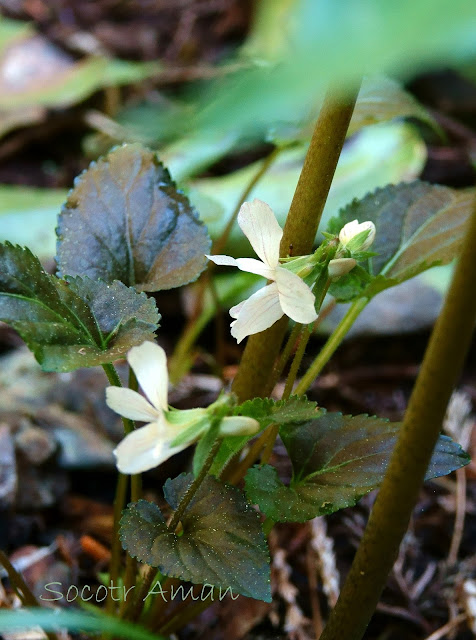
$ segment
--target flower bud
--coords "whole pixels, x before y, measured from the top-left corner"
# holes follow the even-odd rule
[[[253,435],[259,431],[260,425],[258,421],[252,418],[244,416],[232,416],[226,417],[221,421],[219,432],[220,436],[224,437],[229,436],[236,436]]]
[[[345,224],[339,234],[339,239],[342,245],[351,252],[356,251],[365,251],[371,246],[375,238],[376,230],[374,223],[370,221],[359,223],[357,219]]]
[[[331,260],[328,265],[328,273],[330,278],[336,278],[347,274],[354,268],[357,263],[356,259],[350,258],[340,258]]]

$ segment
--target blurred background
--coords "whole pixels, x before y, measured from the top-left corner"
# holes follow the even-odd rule
[[[0,239],[29,246],[54,273],[56,218],[77,174],[115,145],[137,141],[155,150],[179,186],[185,191],[217,240],[251,180],[261,175],[249,196],[267,201],[283,225],[323,98],[329,86],[344,92],[361,84],[359,97],[321,225],[349,201],[388,184],[419,179],[460,189],[473,188],[476,177],[476,4],[467,0],[181,0],[0,0]],[[101,563],[82,542],[87,535],[107,545],[110,541],[115,470],[111,449],[121,436],[120,426],[103,403],[103,372],[93,369],[58,375],[42,372],[15,332],[0,322],[0,547],[17,551],[33,588],[51,580],[70,581],[80,567],[83,576],[93,574]],[[329,409],[401,419],[434,320],[451,275],[451,266],[434,268],[377,297],[357,321],[353,339],[346,343],[312,389],[315,398]],[[377,640],[438,640],[431,633],[473,605],[455,639],[476,638],[474,619],[476,503],[474,481],[469,487],[459,564],[446,573],[441,570],[454,534],[455,512],[462,494],[453,478],[426,488],[368,637]],[[333,549],[323,532],[296,525],[274,532],[269,544],[282,564],[274,563],[278,595],[273,606],[242,599],[217,613],[216,638],[241,638],[255,626],[257,637],[304,638],[317,588],[308,585],[310,543]],[[207,298],[203,305],[197,345],[192,339],[183,374],[194,368],[171,393],[170,402],[179,408],[204,405],[215,399],[222,384],[211,372],[224,371],[225,382],[233,376],[241,350],[230,338],[226,321],[214,326],[215,302]],[[183,291],[162,292],[156,297],[163,317],[160,340],[170,354],[196,308],[196,290],[192,286]],[[327,519],[341,571],[347,571],[373,499],[371,494],[357,506]],[[475,351],[473,346],[453,412],[453,438],[464,428],[473,433],[472,402],[476,401]],[[248,296],[257,279],[246,273],[218,274],[215,285],[224,310]],[[169,462],[144,485],[159,500],[157,487],[185,463]],[[225,252],[240,257],[251,251],[238,228],[232,229]],[[338,320],[346,305],[339,305],[319,327],[326,334]],[[30,568],[31,548],[50,549],[43,563]],[[326,595],[318,589],[324,615],[335,599],[335,589]],[[290,636],[283,620],[297,612],[301,611]],[[213,355],[219,326],[222,331],[221,360]],[[186,637],[208,632],[206,617]],[[312,340],[309,352],[315,353],[323,337]],[[475,467],[469,466],[466,475],[474,479]],[[476,453],[474,435],[467,448]]]
[[[264,161],[273,154],[269,167],[250,194],[269,202],[283,224],[326,87],[362,87],[346,144],[324,214],[322,228],[341,206],[385,184],[421,179],[457,187],[474,185],[476,154],[476,11],[472,3],[460,0],[404,0],[397,5],[372,1],[254,0],[2,0],[0,8],[0,238],[28,246],[53,270],[56,216],[76,175],[116,144],[138,141],[156,150],[175,181],[186,191],[215,240],[222,232],[241,195]],[[428,326],[436,315],[450,270],[432,270],[392,294],[399,302],[384,324],[371,308],[360,321],[355,331],[400,332]],[[251,250],[236,227],[231,234],[226,252],[239,256]],[[386,293],[372,304],[379,308],[391,303]],[[425,304],[412,305],[416,286]],[[322,328],[326,332],[339,315],[338,310]]]

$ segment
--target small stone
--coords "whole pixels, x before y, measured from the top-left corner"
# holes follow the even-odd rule
[[[57,446],[53,436],[39,427],[34,426],[25,421],[24,422],[21,429],[15,438],[15,443],[17,448],[25,457],[28,461],[35,465],[40,465],[51,457],[56,450]]]
[[[0,422],[0,508],[4,508],[12,505],[15,499],[17,488],[17,478],[15,452],[13,439],[8,425]]]

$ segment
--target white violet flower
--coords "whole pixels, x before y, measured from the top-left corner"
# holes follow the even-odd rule
[[[246,202],[241,206],[238,216],[238,223],[260,260],[249,258],[234,258],[223,255],[206,256],[217,265],[235,266],[244,271],[260,275],[273,282],[230,309],[230,316],[235,319],[231,324],[231,334],[240,342],[247,336],[260,332],[270,327],[285,314],[297,323],[308,324],[316,320],[315,297],[311,290],[298,275],[279,265],[279,250],[283,232],[272,210],[265,202],[254,198],[253,202]]]
[[[159,465],[173,455],[186,448],[201,437],[211,425],[211,416],[207,409],[176,410],[168,407],[168,377],[165,351],[155,343],[147,341],[133,348],[128,353],[127,358],[147,399],[137,392],[127,388],[111,386],[106,388],[106,401],[109,407],[121,416],[134,420],[143,421],[148,424],[129,433],[119,444],[114,451],[117,461],[117,468],[121,473],[134,474],[143,472]],[[224,417],[220,425],[219,435],[224,437],[230,435],[254,435],[259,429],[259,423],[252,418],[239,416]]]
[[[342,245],[351,251],[365,251],[371,246],[374,241],[376,233],[376,228],[373,222],[367,221],[360,223],[356,219],[344,225],[339,234],[339,239]],[[359,238],[358,239],[359,234],[363,235]]]

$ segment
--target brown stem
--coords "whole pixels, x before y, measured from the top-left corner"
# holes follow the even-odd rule
[[[405,532],[435,445],[439,436],[448,401],[459,376],[471,339],[476,318],[476,297],[473,293],[476,274],[476,209],[468,225],[461,255],[442,311],[435,325],[425,355],[405,416],[398,440],[360,545],[336,606],[320,640],[360,640],[375,609]]]
[[[345,138],[353,111],[358,90],[345,99],[331,91],[327,95],[317,121],[285,225],[280,251],[281,257],[287,256],[292,248],[293,255],[304,255],[311,252],[318,227]],[[264,332],[249,337],[239,369],[233,383],[232,389],[241,402],[264,394],[288,324],[286,316]]]

